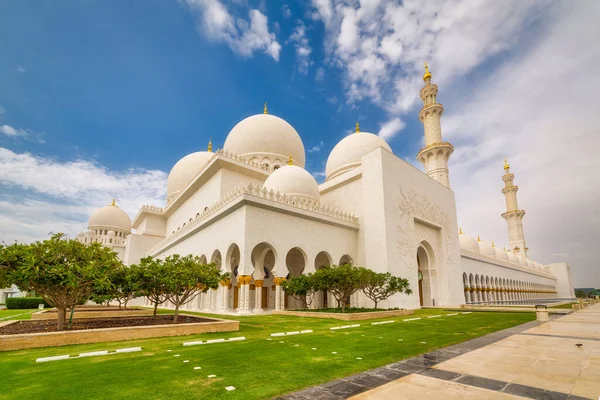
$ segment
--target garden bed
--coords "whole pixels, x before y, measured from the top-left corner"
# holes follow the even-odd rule
[[[390,317],[411,315],[415,312],[412,310],[374,310],[372,311],[354,311],[350,313],[335,312],[331,312],[328,310],[290,310],[282,311],[278,310],[271,312],[274,314],[316,318],[324,318],[348,321],[366,320]]]
[[[56,331],[56,321],[49,320],[23,321],[11,321],[0,323],[0,351],[14,350],[31,348],[70,345],[71,344],[106,342],[145,338],[170,336],[189,335],[210,332],[227,332],[239,330],[239,321],[200,317],[184,314],[180,314],[178,323],[174,325],[172,315],[159,315],[156,320],[150,316],[146,317],[112,318],[101,318],[74,320],[72,329],[68,331]]]
[[[75,307],[74,319],[89,318],[123,317],[153,315],[153,309],[138,309],[132,308],[124,309],[120,309],[116,307]],[[34,320],[40,320],[57,319],[57,313],[56,309],[49,309],[32,314],[31,319]],[[67,318],[69,317],[70,309],[67,312]]]

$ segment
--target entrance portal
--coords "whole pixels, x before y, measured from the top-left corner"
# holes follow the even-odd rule
[[[436,275],[434,255],[431,246],[426,242],[421,242],[421,243],[417,251],[418,281],[419,301],[420,306],[435,306],[436,302],[435,298],[437,294],[436,285]]]

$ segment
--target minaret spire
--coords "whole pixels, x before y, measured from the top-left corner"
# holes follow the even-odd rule
[[[264,111],[263,109],[264,114],[268,114],[267,103],[266,101],[264,104]]]
[[[358,122],[356,122],[355,131],[355,133],[359,133],[360,131],[360,127]]]
[[[209,139],[209,141],[207,149],[208,152],[212,152],[212,139]]]
[[[505,187],[501,190],[505,196],[507,211],[501,215],[507,221],[508,227],[510,249],[516,254],[523,254],[526,258],[528,249],[524,237],[522,221],[526,211],[518,209],[517,196],[518,186],[513,184],[514,174],[510,173],[510,166],[506,159],[504,162],[504,167],[505,173],[502,178],[505,183]]]
[[[424,104],[419,113],[419,119],[424,124],[425,147],[421,149],[416,158],[424,165],[427,175],[449,188],[450,187],[449,180],[448,159],[454,150],[453,146],[448,142],[444,142],[442,138],[441,125],[441,117],[444,111],[443,105],[437,102],[438,86],[431,83],[432,75],[426,62],[423,78],[425,85],[420,92],[420,96]]]

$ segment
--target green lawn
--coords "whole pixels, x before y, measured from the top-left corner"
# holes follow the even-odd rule
[[[0,321],[14,320],[12,319],[20,320],[31,319],[31,313],[37,312],[39,309],[21,309],[11,310],[5,309],[0,311]],[[10,316],[12,318],[6,318]]]
[[[550,306],[549,308],[566,309],[572,309],[572,304],[578,304],[576,303],[569,303],[567,304],[558,305]]]
[[[123,399],[172,399],[191,398],[214,399],[240,399],[269,398],[377,367],[435,349],[533,320],[534,313],[476,313],[427,319],[427,315],[445,314],[450,313],[438,310],[422,310],[409,317],[386,318],[381,320],[395,320],[395,323],[371,326],[371,321],[353,322],[274,315],[239,317],[227,317],[241,321],[239,332],[205,334],[190,336],[70,346],[7,352],[0,353],[0,399]],[[100,350],[110,350],[140,345],[144,352],[58,361],[36,364],[35,358]],[[235,337],[244,335],[248,340],[239,342],[183,347],[182,341]],[[271,333],[299,330],[312,329],[315,333],[268,339]],[[331,332],[329,327],[359,323],[361,327]],[[402,322],[403,318],[424,317],[421,321]],[[231,385],[237,387],[235,391],[227,392],[224,388]],[[208,379],[207,374],[215,374],[218,378]],[[201,366],[202,370],[193,370],[193,366]]]

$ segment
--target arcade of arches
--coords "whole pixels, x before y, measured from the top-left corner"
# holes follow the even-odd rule
[[[254,268],[251,275],[242,275],[238,273],[240,258],[240,249],[237,244],[232,244],[224,255],[219,250],[215,250],[208,256],[202,253],[201,261],[214,263],[224,272],[229,272],[229,279],[222,281],[219,289],[209,291],[201,294],[195,299],[181,308],[185,310],[203,310],[217,312],[250,312],[259,313],[265,311],[301,308],[302,304],[291,296],[285,295],[280,284],[287,279],[298,276],[334,264],[353,263],[353,259],[348,254],[344,254],[338,259],[333,259],[328,251],[320,251],[311,261],[303,249],[299,247],[294,247],[284,252],[278,252],[270,243],[264,242],[255,245],[251,253],[251,261]],[[315,296],[310,308],[318,308],[332,306],[333,297],[324,292],[319,292]],[[279,258],[284,256],[286,271],[275,271]],[[164,307],[172,307],[169,301]]]
[[[469,274],[464,273],[463,277],[465,301],[468,304],[525,304],[534,302],[538,299],[544,299],[555,298],[557,294],[553,286],[523,281],[494,277]]]

